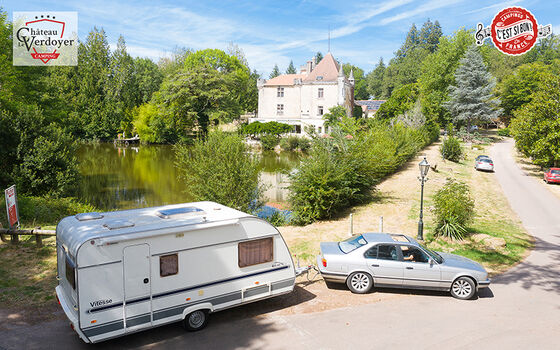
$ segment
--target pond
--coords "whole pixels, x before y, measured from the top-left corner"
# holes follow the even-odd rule
[[[179,171],[175,167],[175,154],[171,145],[143,145],[136,147],[118,147],[108,143],[86,144],[80,147],[77,155],[82,176],[79,193],[80,199],[97,207],[102,210],[127,209],[188,202],[193,200],[179,177]],[[288,192],[286,188],[287,184],[285,172],[294,168],[299,163],[300,155],[292,152],[283,152],[279,154],[272,152],[266,152],[258,155],[261,169],[261,181],[266,185],[265,198],[268,202],[282,203],[287,200]]]

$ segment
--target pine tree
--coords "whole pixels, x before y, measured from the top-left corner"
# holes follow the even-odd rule
[[[374,70],[369,73],[366,78],[368,91],[369,95],[376,99],[380,99],[382,95],[383,83],[384,76],[386,67],[384,63],[382,56]]]
[[[413,23],[408,33],[407,34],[405,41],[401,47],[396,53],[395,51],[395,55],[397,59],[401,59],[407,55],[409,53],[415,48],[417,47],[420,42],[419,41],[419,33],[414,23]]]
[[[276,77],[280,75],[281,74],[279,68],[277,64],[276,63],[269,77],[271,79]]]
[[[321,52],[317,52],[315,56],[316,64],[320,64],[319,63],[323,58],[323,54]]]
[[[498,108],[500,101],[494,96],[493,91],[495,84],[495,78],[488,72],[481,55],[476,45],[472,44],[465,53],[464,57],[460,60],[460,64],[455,73],[455,85],[450,87],[450,99],[445,105],[453,117],[455,123],[466,123],[468,133],[472,124],[481,121],[489,121],[495,119],[502,113],[502,109]]]
[[[440,25],[437,20],[433,23],[428,19],[423,25],[420,31],[418,40],[420,45],[428,50],[432,53],[436,51],[438,43],[439,43],[439,39],[442,35],[442,30]]]
[[[292,60],[291,60],[289,65],[286,71],[286,74],[296,74],[297,72]]]

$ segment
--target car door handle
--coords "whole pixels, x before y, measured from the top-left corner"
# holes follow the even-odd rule
[[[375,267],[379,267],[379,264],[373,264],[370,266]]]
[[[412,270],[413,268],[414,267],[407,266],[406,269]]]

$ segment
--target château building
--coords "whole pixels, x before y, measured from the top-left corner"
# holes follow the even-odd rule
[[[258,115],[254,118],[250,118],[249,122],[259,121],[264,122],[276,121],[294,126],[294,133],[299,134],[305,133],[308,128],[313,128],[319,135],[326,132],[324,125],[323,115],[328,112],[331,107],[338,106],[345,106],[348,116],[351,116],[354,103],[354,79],[352,70],[348,77],[345,76],[342,67],[329,52],[317,65],[314,58],[301,67],[299,74],[284,74],[268,80],[259,79],[258,84]]]

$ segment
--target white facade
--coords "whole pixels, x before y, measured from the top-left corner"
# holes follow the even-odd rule
[[[351,114],[353,101],[353,91],[354,81],[351,73],[349,78],[344,76],[342,69],[335,60],[332,54],[328,53],[319,64],[315,66],[313,61],[309,61],[306,66],[302,67],[300,74],[290,74],[282,75],[267,81],[261,79],[258,83],[259,94],[258,107],[258,115],[254,118],[250,118],[249,122],[266,122],[275,121],[287,124],[294,125],[294,133],[299,134],[304,134],[307,127],[311,127],[319,134],[325,133],[323,116],[334,106],[341,105],[346,107],[348,114]]]

